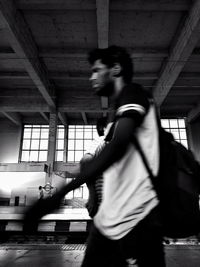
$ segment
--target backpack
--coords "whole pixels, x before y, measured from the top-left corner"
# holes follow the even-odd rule
[[[195,159],[194,155],[181,144],[175,141],[172,135],[163,129],[158,122],[159,126],[160,158],[160,163],[158,175],[154,177],[143,152],[136,138],[133,138],[133,142],[140,154],[142,158],[156,192],[160,201],[160,210],[164,233],[165,236],[173,238],[183,238],[198,234],[200,231],[200,209],[199,205],[200,185],[200,165]]]

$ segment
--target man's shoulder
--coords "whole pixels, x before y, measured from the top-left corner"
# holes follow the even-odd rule
[[[125,86],[122,91],[117,102],[117,107],[119,107],[123,105],[134,103],[136,104],[148,106],[149,98],[150,100],[151,96],[150,93],[146,91],[142,85],[137,83],[132,83]]]
[[[137,95],[137,94],[141,95],[145,95],[146,97],[148,96],[148,92],[144,89],[143,85],[136,83],[132,83],[127,85],[126,85],[123,90],[123,94],[126,95],[126,94],[131,95]]]

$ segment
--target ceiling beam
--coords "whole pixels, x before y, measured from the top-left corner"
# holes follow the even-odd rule
[[[0,108],[0,112],[45,112],[49,112],[49,106],[40,101],[29,101],[21,102],[16,103],[16,99],[15,99],[14,103],[1,103]],[[84,112],[89,113],[102,113],[102,108],[97,103],[93,103],[93,105],[92,106],[88,105],[88,100],[86,99],[85,101],[81,101],[81,106],[80,104],[72,105],[62,105],[62,106],[58,108],[58,112],[68,113],[72,112],[73,113],[81,113],[84,109]],[[110,109],[110,108],[105,110],[107,113]]]
[[[81,112],[81,115],[85,125],[89,124],[88,123],[87,117],[85,112]]]
[[[66,126],[64,125],[68,125],[67,119],[65,113],[61,112],[58,112],[58,117],[63,125]]]
[[[84,76],[80,76],[78,72],[72,72],[70,77],[68,72],[49,72],[49,77],[53,79],[65,79],[74,81],[81,80],[85,81],[84,80],[88,81],[89,80],[88,78],[89,74],[87,73],[84,74]],[[20,72],[16,71],[10,72],[1,72],[0,70],[0,80],[3,79],[30,79],[29,75],[25,72]],[[135,73],[134,75],[134,79],[148,79],[153,80],[158,78],[158,75],[155,73]],[[189,77],[199,77],[199,73],[186,73],[185,76],[187,79],[187,75]]]
[[[51,79],[55,79],[62,80],[62,79],[72,81],[78,81],[76,80],[84,81],[88,81],[88,78],[89,74],[87,71],[84,75],[80,76],[78,71],[74,72],[71,72],[69,75],[69,72],[49,72],[49,76]],[[27,72],[16,71],[10,72],[4,71],[0,71],[0,80],[5,79],[30,79],[30,77],[27,73]],[[156,73],[145,72],[143,73],[136,73],[138,72],[134,73],[134,79],[141,80],[154,80],[159,78],[158,74]],[[199,80],[200,80],[200,73],[198,72],[181,72],[179,76],[178,75],[178,79]]]
[[[87,60],[87,56],[89,51],[87,48],[79,48],[77,49],[68,47],[64,49],[58,48],[52,48],[46,47],[40,49],[39,54],[40,57],[49,58],[78,58]],[[159,48],[148,47],[144,48],[137,47],[133,48],[127,48],[127,49],[130,53],[132,58],[148,57],[154,57],[156,58],[165,57],[169,54],[167,49]],[[97,30],[99,30],[98,35],[99,39],[98,44],[100,45],[101,42],[105,42],[103,44],[106,48],[108,45],[109,21],[109,18],[106,19],[106,15],[102,19],[100,12],[99,13],[97,9],[97,18],[99,21],[99,26],[97,23]],[[100,42],[100,36],[104,38]]]
[[[55,108],[55,104],[51,96],[53,92],[52,87],[48,78],[46,69],[39,59],[38,55],[38,51],[35,42],[32,37],[31,33],[23,17],[16,7],[14,1],[0,0],[0,20],[3,21],[7,28],[8,40],[12,48],[16,54],[20,59],[21,62],[24,66],[29,75],[35,84],[45,100],[51,108]]]
[[[57,0],[55,3],[55,0],[31,0],[27,1],[21,0],[16,0],[18,8],[22,9],[23,10],[32,10],[30,11],[47,10],[95,10],[95,5],[93,2],[93,1],[86,0],[82,1],[84,0]]]
[[[109,0],[96,0],[96,7],[97,21],[97,25],[98,43],[98,47],[101,48],[107,48],[108,46],[108,42],[109,24]],[[108,108],[108,99],[105,98],[107,97],[101,97],[101,105],[103,109],[104,109]]]
[[[85,48],[76,48],[78,49],[66,47],[65,49],[61,48],[56,48],[44,47],[46,48],[41,48],[38,52],[39,57],[48,58],[68,58],[79,59],[83,60],[83,59],[87,60],[87,56],[89,51],[89,49]],[[167,49],[146,47],[147,48],[134,47],[136,48],[127,48],[127,49],[130,53],[132,58],[134,59],[141,58],[145,59],[146,58],[156,59],[159,58],[168,57],[169,53]],[[4,48],[0,48],[0,59],[20,59],[19,56],[10,48],[6,47]],[[192,57],[199,56],[200,54],[200,50],[199,48],[195,48],[192,53]]]
[[[191,122],[198,118],[200,115],[200,102],[198,102],[198,103],[195,107],[191,109],[187,116],[188,123],[189,122]]]
[[[46,9],[53,10],[95,10],[95,6],[92,1],[84,0],[86,1],[78,0],[57,0],[55,4],[55,0],[16,0],[17,4],[20,9],[33,11],[44,10],[48,10]],[[115,1],[111,1],[111,10],[117,10],[146,11],[187,11],[190,5],[184,1],[180,0],[168,1],[155,1],[157,2],[147,1],[144,3],[140,0],[135,0],[133,1],[121,1],[123,2]]]
[[[43,117],[45,121],[49,123],[49,117],[43,112],[39,112],[42,117]]]
[[[15,124],[19,126],[23,125],[22,124],[21,116],[19,114],[15,113],[5,112],[1,112],[2,114]]]
[[[177,35],[177,39],[172,48],[169,57],[166,62],[162,72],[157,82],[154,87],[154,96],[157,103],[160,106],[163,102],[186,63],[198,41],[200,36],[200,1],[196,0],[193,5],[180,31]]]
[[[101,48],[107,48],[108,46],[108,41],[109,23],[109,0],[96,0],[96,7],[97,21],[97,25],[98,43],[98,47]]]

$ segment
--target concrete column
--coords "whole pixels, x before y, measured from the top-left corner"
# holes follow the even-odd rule
[[[68,125],[65,125],[64,127],[65,131],[64,142],[64,156],[63,161],[66,162],[67,162],[67,158],[68,144]]]
[[[48,183],[52,184],[53,166],[55,159],[56,143],[57,125],[57,114],[56,112],[52,112],[50,113],[49,126],[49,136],[48,149],[48,153],[47,160],[48,170],[46,174],[45,181],[46,185]]]

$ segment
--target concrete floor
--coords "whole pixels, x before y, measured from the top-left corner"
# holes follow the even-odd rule
[[[0,267],[65,267],[79,267],[81,263],[83,257],[84,251],[84,245],[71,244],[69,245],[51,245],[53,244],[45,245],[21,245],[15,244],[17,245],[0,245]],[[200,245],[170,245],[166,247],[166,253],[167,267],[200,267]]]

